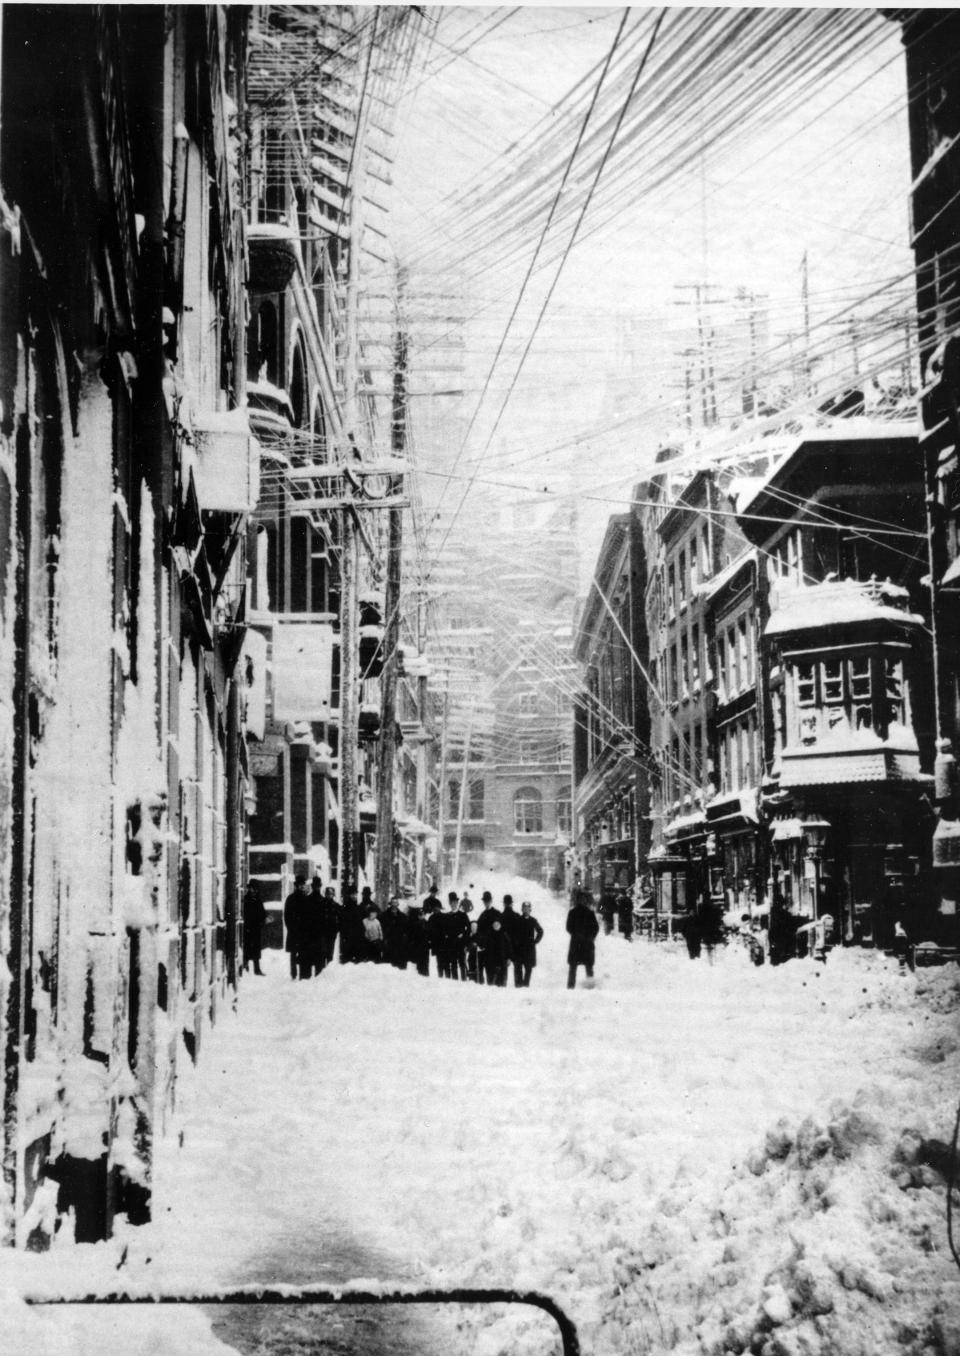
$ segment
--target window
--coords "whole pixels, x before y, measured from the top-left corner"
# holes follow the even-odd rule
[[[537,762],[539,750],[537,741],[529,737],[520,737],[519,742],[519,761],[522,763],[530,763]]]
[[[754,778],[753,761],[753,740],[752,723],[749,718],[744,724],[742,732],[743,744],[742,787],[751,787]]]
[[[536,788],[526,787],[517,791],[514,796],[514,810],[515,832],[519,834],[528,834],[541,833],[543,829],[542,796]]]
[[[681,606],[686,602],[688,593],[687,585],[686,562],[686,553],[684,549],[681,549],[678,558],[678,588],[679,596],[678,601]]]
[[[717,637],[717,653],[718,683],[721,697],[725,699],[728,694],[728,679],[726,645],[725,635],[721,632]]]
[[[728,671],[728,693],[732,695],[740,690],[740,677],[737,659],[737,640],[735,627],[730,627],[726,633],[726,640]]]
[[[699,573],[702,580],[708,579],[712,573],[711,566],[709,543],[709,528],[707,523],[704,523],[701,528],[700,543],[700,568]]]
[[[521,714],[532,715],[536,714],[538,710],[538,695],[534,692],[521,692],[518,698],[518,708]]]
[[[472,821],[484,819],[484,781],[479,779],[470,780],[468,791],[468,819]]]
[[[750,662],[750,650],[748,632],[748,621],[746,616],[742,616],[739,620],[737,629],[738,637],[739,668],[740,688],[746,688],[751,684]]]
[[[852,704],[855,729],[871,729],[873,724],[871,665],[870,656],[859,656],[850,658],[849,665],[850,695]]]
[[[672,562],[668,568],[668,581],[667,585],[668,601],[668,616],[674,617],[676,609],[676,587],[675,568]]]
[[[843,705],[843,673],[842,660],[838,658],[824,661],[821,666],[823,704],[828,706]]]
[[[572,826],[571,799],[567,796],[562,796],[557,799],[556,806],[556,822],[558,831],[569,836]]]
[[[693,624],[690,634],[690,669],[691,683],[694,690],[699,687],[700,679],[700,659],[699,626]]]
[[[902,672],[901,660],[886,655],[884,660],[886,705],[887,709],[887,721],[902,723],[904,719],[904,710]]]
[[[670,665],[669,674],[668,699],[672,701],[677,699],[678,688],[677,677],[677,651],[675,646],[670,646],[669,661]]]
[[[688,638],[685,632],[680,639],[680,670],[682,690],[682,695],[685,699],[689,694],[689,667]]]
[[[816,688],[815,671],[812,664],[799,665],[796,671],[797,697],[797,705],[801,707],[807,707],[816,705]]]

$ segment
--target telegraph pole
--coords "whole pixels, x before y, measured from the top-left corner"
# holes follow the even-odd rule
[[[445,860],[444,842],[445,818],[446,776],[448,745],[449,687],[449,671],[446,676],[441,729],[441,737],[440,760],[438,780],[438,804],[437,827],[438,840],[437,859],[437,889],[443,884]]]
[[[358,568],[356,529],[353,509],[348,506],[342,510],[341,557],[341,622],[340,631],[341,653],[340,692],[340,803],[341,821],[340,844],[340,884],[341,898],[345,903],[350,895],[356,893],[357,870],[358,799],[357,776],[357,740],[359,705],[358,671],[359,657],[357,572]]]
[[[385,597],[384,663],[381,680],[381,710],[377,802],[377,830],[375,864],[375,897],[382,908],[393,892],[394,862],[394,823],[393,798],[396,751],[396,703],[400,616],[401,561],[402,547],[402,508],[392,507],[389,511],[389,532]],[[405,333],[397,329],[393,392],[391,446],[394,457],[403,458],[406,448],[406,390],[407,344]],[[402,475],[391,476],[389,495],[394,498],[401,493],[403,481]]]
[[[470,709],[466,731],[462,760],[458,810],[452,878],[455,884],[459,876],[463,824],[466,813],[469,766],[469,762],[475,707],[475,702]]]
[[[339,738],[340,776],[340,893],[344,904],[357,890],[359,821],[357,769],[358,758],[359,684],[358,548],[356,511],[347,501],[341,511],[340,723]],[[359,261],[362,233],[360,176],[363,118],[362,109],[352,154],[353,172],[344,313],[344,444],[340,449],[341,460],[348,461],[354,449],[347,443],[359,426],[359,344],[358,321]]]

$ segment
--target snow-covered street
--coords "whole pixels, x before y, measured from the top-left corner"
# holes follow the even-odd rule
[[[599,937],[596,988],[566,991],[564,907],[541,892],[527,892],[546,931],[530,990],[491,989],[370,965],[332,967],[312,982],[291,983],[282,954],[268,954],[266,977],[244,980],[235,1014],[223,1015],[202,1053],[202,1076],[186,1080],[159,1170],[156,1223],[98,1247],[57,1246],[48,1257],[2,1256],[8,1280],[32,1288],[224,1286],[248,1281],[336,1283],[353,1278],[429,1285],[512,1286],[547,1291],[571,1314],[587,1353],[762,1352],[767,1356],[898,1351],[953,1356],[960,1350],[960,1281],[947,1241],[945,1176],[960,1074],[960,980],[955,965],[914,976],[880,954],[834,951],[825,967],[807,961],[756,969],[736,946],[691,963],[680,945]],[[18,1351],[104,1351],[103,1324],[112,1324],[108,1350],[221,1351],[195,1313],[144,1311],[98,1314],[27,1312],[11,1300],[2,1313],[18,1332]],[[463,1311],[456,1353],[544,1352],[546,1324],[523,1311]],[[269,1344],[257,1350],[307,1351],[308,1346]]]

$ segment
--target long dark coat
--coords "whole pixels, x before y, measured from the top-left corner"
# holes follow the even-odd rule
[[[285,900],[283,910],[283,919],[285,930],[285,943],[284,948],[286,952],[297,954],[302,944],[305,916],[308,899],[305,891],[294,890]]]
[[[486,946],[487,940],[493,930],[493,924],[497,922],[503,924],[503,915],[493,907],[483,910],[477,918],[476,931],[476,941],[478,946],[482,948]]]
[[[516,959],[531,967],[536,966],[537,956],[536,948],[543,936],[543,928],[533,915],[526,916],[521,914],[518,918],[514,948]]]
[[[252,881],[248,886],[243,897],[243,923],[244,927],[243,944],[244,959],[259,964],[262,953],[262,934],[266,916],[264,905],[257,886]]]
[[[597,917],[587,905],[578,902],[567,912],[566,929],[571,938],[568,951],[568,964],[593,966],[595,959],[595,941],[599,928]]]

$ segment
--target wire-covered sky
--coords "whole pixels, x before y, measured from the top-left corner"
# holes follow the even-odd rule
[[[701,417],[703,334],[707,329],[717,419],[734,410],[747,359],[760,386],[784,385],[807,363],[818,395],[829,395],[852,377],[904,371],[912,290],[907,222],[908,158],[904,64],[898,27],[871,10],[523,7],[427,9],[428,47],[401,107],[397,128],[393,230],[417,320],[411,352],[412,380],[464,395],[414,403],[420,456],[443,486],[443,516],[469,511],[470,497],[485,479],[571,492],[644,472],[665,434]],[[586,514],[585,552],[595,547],[606,514]]]

